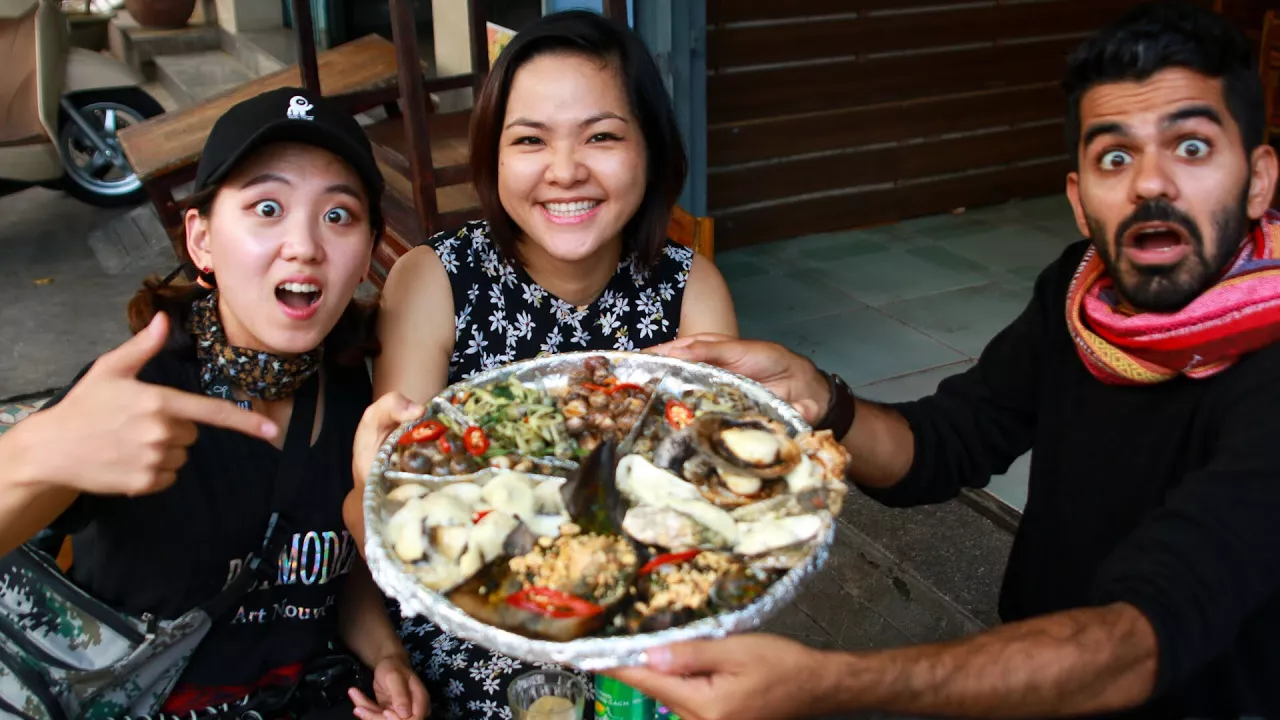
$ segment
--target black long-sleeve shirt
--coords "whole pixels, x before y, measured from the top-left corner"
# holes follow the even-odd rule
[[[1089,373],[1073,347],[1065,316],[1067,286],[1088,244],[1071,245],[1038,279],[1032,300],[1019,317],[992,340],[973,369],[942,381],[935,395],[895,406],[908,421],[915,435],[915,458],[908,475],[891,489],[866,492],[887,505],[904,506],[951,500],[962,487],[982,487],[1029,449],[1033,451],[1028,499],[1006,571],[1000,602],[1001,618],[1011,621],[1068,609],[1126,602],[1136,606],[1155,627],[1159,656],[1155,697],[1132,717],[1280,717],[1280,343],[1251,354],[1217,376],[1200,380],[1181,378],[1150,386],[1128,387],[1103,384]]]

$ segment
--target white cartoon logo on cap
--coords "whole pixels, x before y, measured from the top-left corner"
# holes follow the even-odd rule
[[[307,113],[313,109],[313,105],[303,96],[295,96],[291,98],[289,107],[287,113],[287,118],[292,119],[312,120],[315,118]]]

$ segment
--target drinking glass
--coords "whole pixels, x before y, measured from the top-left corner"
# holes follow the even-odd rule
[[[588,691],[586,684],[577,676],[564,671],[538,669],[527,673],[513,680],[508,691],[508,699],[515,720],[581,720]],[[538,701],[543,697],[559,698],[566,702]],[[559,706],[553,709],[547,708],[549,704]]]

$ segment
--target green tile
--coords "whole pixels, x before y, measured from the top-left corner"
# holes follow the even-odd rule
[[[781,343],[796,352],[810,357],[821,367],[840,374],[851,386],[858,386],[927,369],[955,363],[966,359],[963,355],[873,309],[862,308],[770,328],[768,339]]]
[[[763,246],[773,256],[792,258],[808,258],[820,260],[842,254],[849,256],[883,250],[897,241],[896,237],[889,227],[876,227],[860,229],[846,230],[803,236],[769,243]]]
[[[1028,494],[1030,465],[1032,458],[1032,453],[1026,453],[1013,463],[1006,473],[992,477],[986,489],[1000,500],[1019,511],[1024,511]]]
[[[730,281],[729,286],[740,323],[759,328],[825,315],[862,306],[858,301],[816,277],[812,270],[754,276]]]
[[[887,251],[889,247],[883,240],[877,239],[852,237],[840,242],[814,247],[800,252],[801,256],[810,262],[822,264],[832,261],[841,260]]]
[[[1019,281],[1027,284],[1032,285],[1037,281],[1041,273],[1045,270],[1045,266],[1035,265],[1027,265],[1007,269],[1006,272]]]
[[[1031,227],[1054,237],[1062,242],[1064,246],[1084,239],[1075,224],[1073,218],[1067,217],[1058,222],[1044,223],[1031,223]]]
[[[874,305],[986,283],[988,279],[981,274],[969,269],[962,269],[912,254],[908,251],[879,253],[827,263],[817,270],[817,275],[828,283],[836,286],[866,304]]]
[[[1030,288],[1018,288],[992,283],[884,305],[879,307],[884,313],[970,357],[977,358],[990,340],[1017,317],[1031,300]]]
[[[907,254],[959,272],[966,272],[982,274],[987,272],[988,268],[973,260],[957,254],[943,247],[936,246],[910,248],[905,250]]]
[[[987,268],[1000,269],[1031,265],[1046,266],[1062,254],[1063,244],[1061,240],[1029,225],[1021,225],[1002,228],[993,228],[988,232],[962,235],[948,239],[945,245],[948,250],[974,261]]]
[[[983,226],[980,220],[968,212],[958,214],[939,214],[905,220],[892,226],[892,234],[905,238],[921,238],[930,242],[942,241],[947,235],[980,230]]]
[[[814,250],[842,244],[848,241],[854,232],[848,231],[833,232],[814,234],[768,243],[767,247],[775,254],[786,254],[803,253]]]
[[[773,271],[767,261],[756,256],[743,254],[738,250],[718,254],[715,260],[715,264],[727,282],[731,283],[737,280],[741,280],[767,274]]]
[[[975,364],[972,360],[964,361],[869,384],[854,388],[854,392],[857,396],[877,402],[888,403],[906,402],[919,399],[935,392],[941,380],[969,369]]]
[[[1065,220],[1070,221],[1072,214],[1072,208],[1064,193],[1059,193],[1054,195],[1018,201],[1011,203],[1012,209],[1029,222],[1046,222],[1051,223]]]
[[[777,247],[791,241],[779,241],[770,243],[764,243],[720,252],[716,252],[716,263],[719,268],[726,262],[741,263],[745,265],[749,276],[752,269],[759,266],[767,268],[769,272],[781,272],[791,269],[801,269],[808,265],[794,253]]]

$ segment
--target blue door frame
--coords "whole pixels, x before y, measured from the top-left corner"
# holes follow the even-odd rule
[[[654,53],[668,86],[688,155],[689,173],[679,203],[686,211],[699,216],[707,214],[707,140],[705,39],[706,35],[706,0],[636,0],[633,11],[634,27]]]

